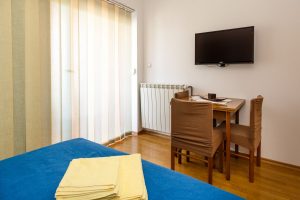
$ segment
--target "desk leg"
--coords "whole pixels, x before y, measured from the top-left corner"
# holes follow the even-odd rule
[[[231,129],[230,125],[231,117],[230,112],[226,112],[226,142],[227,140],[226,145],[226,179],[229,180],[230,180],[230,147],[231,133]]]
[[[235,124],[239,124],[239,109],[235,114]],[[239,145],[235,144],[235,153],[238,154],[239,152]],[[239,156],[235,156],[236,160],[238,157]]]
[[[238,124],[239,124],[239,110],[234,114],[236,115],[235,118],[235,123]]]

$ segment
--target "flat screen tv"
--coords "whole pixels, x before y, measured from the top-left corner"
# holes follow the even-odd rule
[[[195,34],[195,65],[215,64],[219,64],[221,66],[225,66],[225,64],[246,63],[254,63],[254,28],[253,26],[247,27],[232,29],[217,31],[201,33]]]

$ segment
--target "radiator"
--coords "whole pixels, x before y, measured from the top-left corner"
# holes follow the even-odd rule
[[[140,88],[141,112],[142,124],[142,128],[158,132],[169,135],[171,130],[170,103],[171,99],[173,98],[175,93],[185,90],[187,87],[183,85],[155,84],[141,83]]]

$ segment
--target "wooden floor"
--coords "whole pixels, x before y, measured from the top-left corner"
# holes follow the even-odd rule
[[[255,183],[248,183],[248,161],[241,158],[237,159],[233,158],[231,160],[231,181],[225,181],[225,175],[220,173],[216,168],[213,172],[213,185],[217,187],[235,194],[250,200],[253,199],[257,200],[261,199],[268,200],[287,199],[300,200],[300,170],[288,167],[271,164],[265,161],[262,161],[262,167],[255,167]],[[119,150],[130,153],[141,153],[143,159],[147,160],[156,164],[170,168],[170,141],[169,137],[148,133],[144,133],[137,136],[132,136],[119,143],[113,145],[112,147]],[[200,180],[207,181],[207,168],[205,167],[203,162],[192,160],[187,164],[183,158],[183,162],[180,166],[177,162],[175,167],[176,171],[189,175]]]

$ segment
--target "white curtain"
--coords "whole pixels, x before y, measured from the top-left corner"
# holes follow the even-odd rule
[[[9,157],[45,146],[51,144],[51,105],[50,101],[51,97],[50,88],[50,0],[0,0],[0,160]]]
[[[79,137],[85,138],[100,143],[106,143],[131,131],[131,20],[131,13],[111,4],[103,0],[51,0],[51,48],[52,114],[52,143]]]

